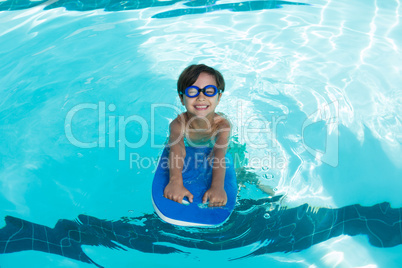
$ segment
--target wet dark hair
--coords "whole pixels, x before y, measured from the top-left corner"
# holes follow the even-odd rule
[[[225,86],[225,84],[224,79],[221,73],[213,68],[203,64],[199,64],[197,65],[191,65],[184,69],[180,76],[178,80],[177,85],[178,94],[180,95],[180,93],[184,94],[186,88],[194,84],[198,78],[201,73],[204,72],[214,76],[216,81],[217,87],[218,89],[222,90],[223,93]]]

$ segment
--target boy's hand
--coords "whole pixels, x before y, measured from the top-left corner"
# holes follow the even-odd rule
[[[205,204],[209,199],[209,207],[216,207],[225,206],[227,202],[227,196],[225,191],[223,187],[211,187],[210,189],[206,191],[203,197],[202,202]]]
[[[171,180],[165,188],[164,191],[164,197],[179,203],[182,203],[184,197],[187,197],[190,203],[194,202],[193,201],[193,196],[190,191],[189,191],[184,187],[182,182],[173,181]]]

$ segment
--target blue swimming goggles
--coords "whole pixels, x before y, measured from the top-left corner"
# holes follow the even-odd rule
[[[209,97],[212,97],[216,95],[218,93],[222,93],[223,91],[219,89],[219,91],[216,86],[212,85],[208,85],[201,89],[199,87],[195,86],[190,86],[185,89],[185,93],[184,93],[187,97],[192,98],[197,97],[200,93],[201,91],[205,96]],[[180,94],[183,95],[183,93]]]

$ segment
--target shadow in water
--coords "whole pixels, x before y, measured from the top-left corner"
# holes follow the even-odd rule
[[[188,6],[188,8],[177,9],[159,13],[153,16],[153,18],[162,18],[175,17],[193,14],[200,14],[223,10],[227,10],[237,12],[255,11],[269,9],[275,9],[280,8],[284,5],[307,5],[309,4],[284,1],[277,1],[273,0],[269,1],[248,1],[232,3],[218,4],[216,0],[202,0],[188,1],[176,0],[166,1],[144,0],[130,0],[126,1],[118,0],[59,0],[54,2],[50,2],[48,6],[46,1],[12,0],[0,1],[0,11],[26,9],[44,4],[44,10],[64,7],[66,10],[75,11],[89,11],[98,9],[102,9],[105,11],[117,11],[143,9],[152,7],[165,6],[171,6],[179,2],[183,2],[183,5]]]
[[[102,267],[90,259],[81,249],[81,245],[102,246],[115,249],[123,249],[120,245],[147,253],[167,254],[172,253],[185,253],[181,250],[160,244],[166,242],[186,247],[215,251],[243,247],[251,244],[260,243],[253,250],[241,258],[275,252],[292,252],[304,250],[313,245],[343,234],[352,236],[359,235],[366,235],[373,246],[380,247],[392,247],[402,243],[402,208],[392,209],[389,203],[383,203],[368,207],[353,205],[335,209],[322,208],[317,210],[313,209],[306,204],[295,208],[280,208],[278,204],[280,197],[258,200],[241,200],[227,222],[220,227],[211,229],[178,227],[162,222],[155,214],[148,214],[141,217],[115,221],[102,220],[86,215],[79,215],[76,221],[62,219],[52,228],[9,216],[5,218],[6,225],[0,231],[0,253],[9,253],[27,250],[34,250],[56,254]]]

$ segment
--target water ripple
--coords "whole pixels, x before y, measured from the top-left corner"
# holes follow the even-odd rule
[[[9,0],[0,2],[0,11],[11,10],[17,10],[26,9],[39,6],[43,6],[45,11],[46,10],[63,7],[67,10],[74,11],[89,11],[91,10],[102,9],[106,11],[118,11],[144,9],[154,7],[173,6],[177,3],[182,2],[184,5],[197,8],[180,9],[159,13],[153,17],[157,18],[174,17],[192,14],[206,13],[219,10],[228,10],[236,12],[271,9],[280,8],[284,5],[307,5],[303,3],[271,0],[269,1],[248,1],[232,3],[216,4],[217,1],[201,0],[187,2],[181,0],[165,1],[129,0],[124,1],[120,0],[103,0],[99,1],[75,0],[67,0],[49,1],[45,0],[31,1],[28,0],[22,1]]]

